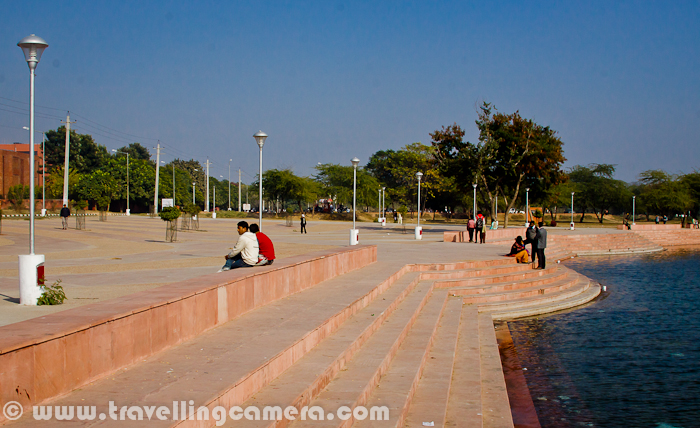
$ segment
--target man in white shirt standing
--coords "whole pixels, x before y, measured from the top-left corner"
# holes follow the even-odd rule
[[[225,256],[226,262],[219,272],[242,267],[253,267],[258,262],[259,246],[257,238],[249,229],[248,223],[244,221],[240,221],[237,226],[237,230],[239,234],[239,238],[236,244],[230,253]]]

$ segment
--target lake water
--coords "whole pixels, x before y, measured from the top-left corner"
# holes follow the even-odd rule
[[[562,314],[508,323],[521,362],[542,427],[627,427],[681,428],[700,427],[700,260],[700,249],[695,248],[635,256],[584,257],[565,262],[567,266],[606,286],[608,291],[602,298],[583,308]]]

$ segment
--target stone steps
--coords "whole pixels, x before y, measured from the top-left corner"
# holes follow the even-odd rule
[[[504,284],[487,289],[483,293],[463,295],[463,303],[468,304],[476,304],[480,305],[501,302],[519,301],[526,298],[535,297],[563,290],[573,285],[577,278],[572,272],[567,269],[563,268],[552,274],[546,275],[544,277],[526,281]]]
[[[550,280],[553,274],[566,275],[564,271],[556,266],[550,267],[543,270],[537,269],[532,269],[528,263],[528,270],[515,275],[491,276],[469,280],[455,280],[438,283],[441,288],[450,287],[450,294],[464,296],[462,295],[484,294],[502,291],[513,290],[528,287],[536,282]]]

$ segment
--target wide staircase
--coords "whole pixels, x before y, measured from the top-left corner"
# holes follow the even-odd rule
[[[113,420],[109,417],[87,421],[41,421],[41,426],[149,426],[215,427],[217,405],[226,409],[224,426],[290,427],[401,427],[405,426],[514,427],[492,321],[557,311],[589,302],[599,294],[600,286],[554,261],[570,256],[566,249],[549,254],[549,268],[535,271],[530,264],[516,264],[513,258],[440,264],[406,265],[399,261],[381,261],[323,282],[311,288],[256,309],[215,328],[46,404],[54,406],[97,406],[97,414],[109,415],[109,401],[116,406],[178,406],[166,421],[144,415],[140,420]],[[39,423],[27,415],[6,425],[36,427]],[[278,406],[295,420],[281,413],[263,413],[265,406]],[[241,420],[232,420],[229,409],[239,405]],[[254,411],[243,414],[252,405],[262,412],[258,421]],[[203,422],[205,409],[197,416],[199,406],[206,407],[209,419]]]

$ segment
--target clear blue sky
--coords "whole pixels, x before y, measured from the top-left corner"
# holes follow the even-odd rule
[[[228,160],[245,171],[244,182],[250,182],[257,171],[258,150],[252,135],[260,129],[270,134],[264,150],[265,168],[292,168],[297,174],[310,175],[317,162],[347,164],[356,155],[364,164],[372,153],[382,149],[397,149],[415,141],[430,142],[430,132],[455,122],[465,128],[469,141],[477,140],[475,106],[485,99],[507,114],[516,111],[556,130],[563,141],[567,164],[617,163],[617,178],[632,182],[640,171],[660,168],[672,173],[690,172],[699,167],[699,89],[700,5],[697,1],[651,2],[456,2],[231,1],[223,2],[131,1],[1,1],[0,6],[0,143],[27,142],[28,115],[13,113],[27,108],[29,71],[17,42],[33,32],[50,43],[37,69],[36,104],[58,110],[37,107],[37,130],[56,129],[69,109],[78,132],[91,134],[110,150],[136,140],[151,148],[160,139],[165,146],[165,162],[175,157],[214,161],[211,176],[228,175]]]

